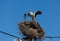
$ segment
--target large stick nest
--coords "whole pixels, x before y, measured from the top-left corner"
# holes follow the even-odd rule
[[[23,35],[31,38],[43,38],[44,36],[44,31],[41,27],[38,22],[25,21],[26,22],[19,22],[18,26],[19,24],[19,29],[22,33]]]

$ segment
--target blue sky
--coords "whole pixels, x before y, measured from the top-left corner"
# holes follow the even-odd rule
[[[12,34],[16,36],[23,37],[23,35],[19,34],[18,25],[17,25],[19,21],[24,21],[23,17],[22,17],[24,13],[28,13],[30,10],[34,11],[38,10],[42,11],[42,15],[37,16],[36,21],[38,21],[43,29],[45,30],[45,35],[48,36],[60,36],[60,0],[0,0],[0,31],[2,31]],[[7,35],[0,33],[0,41],[13,41],[14,38],[11,37]],[[60,41],[60,39],[53,39],[53,41]],[[47,41],[51,41],[48,39],[44,40]]]

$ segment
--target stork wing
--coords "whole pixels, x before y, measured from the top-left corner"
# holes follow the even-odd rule
[[[35,14],[35,18],[36,16],[37,15],[38,15],[42,13],[41,11],[36,11]]]
[[[23,17],[26,18],[27,15],[25,13]]]
[[[26,16],[26,14],[23,15]]]
[[[28,13],[29,18],[30,17],[30,13]]]

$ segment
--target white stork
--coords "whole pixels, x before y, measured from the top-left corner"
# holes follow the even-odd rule
[[[28,14],[28,16],[32,18],[32,20],[35,20],[36,16],[42,13],[41,11],[37,11],[33,13],[31,10]]]

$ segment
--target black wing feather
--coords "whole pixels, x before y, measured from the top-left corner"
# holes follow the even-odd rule
[[[28,15],[24,14],[24,18],[26,18],[26,16]]]
[[[29,18],[30,17],[30,13],[28,13]]]
[[[40,14],[42,14],[42,12],[41,11],[37,11],[36,13],[35,11],[35,17]]]

